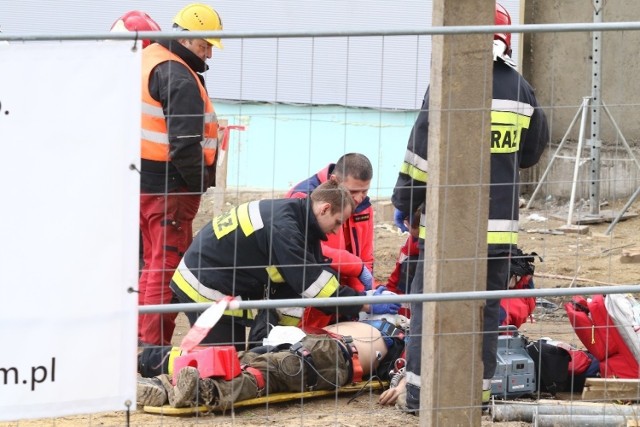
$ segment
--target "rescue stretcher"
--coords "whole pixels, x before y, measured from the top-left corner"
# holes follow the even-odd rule
[[[236,402],[232,405],[234,409],[239,408],[251,407],[263,405],[267,403],[272,404],[311,398],[331,396],[337,393],[341,395],[362,392],[363,390],[372,391],[382,390],[388,387],[389,381],[370,381],[367,380],[343,386],[335,390],[321,390],[294,392],[273,393],[268,395]],[[144,412],[154,414],[181,416],[212,412],[222,412],[222,409],[218,409],[203,405],[193,407],[179,408],[175,408],[168,405],[162,406],[145,406],[142,408]]]
[[[351,393],[361,393],[365,391],[382,390],[388,387],[390,381],[374,380],[362,380],[362,368],[359,369],[360,375],[354,374],[357,370],[354,364],[353,371],[354,375],[352,383],[332,390],[319,390],[275,393],[255,398],[234,402],[233,409],[261,405],[267,403],[279,403],[307,398],[311,398]],[[184,365],[199,366],[200,374],[205,376],[216,375],[229,380],[240,373],[240,366],[232,346],[219,346],[215,349],[210,348],[201,352],[188,354],[175,359],[173,368],[176,374]],[[218,321],[229,304],[233,301],[232,297],[227,297],[205,311],[183,339],[181,345],[181,349],[192,350],[200,343],[203,337]],[[211,407],[204,405],[181,408],[175,408],[169,405],[161,406],[146,406],[142,408],[144,412],[165,415],[186,415],[216,411],[223,412],[222,408]],[[380,330],[385,331],[387,336],[393,336],[400,330],[395,325],[399,322],[390,323],[385,320],[370,319],[371,322],[378,323],[376,327]],[[194,365],[192,359],[196,359],[206,357]],[[401,316],[397,318],[403,318],[408,324],[408,319]],[[394,331],[384,330],[389,327]],[[357,361],[357,350],[355,350],[355,356]],[[278,327],[283,330],[288,328]]]

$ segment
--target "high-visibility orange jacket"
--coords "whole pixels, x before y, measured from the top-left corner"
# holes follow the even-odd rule
[[[142,116],[141,146],[142,172],[141,187],[144,192],[165,192],[184,187],[193,192],[204,192],[210,184],[209,170],[214,165],[218,139],[218,122],[214,108],[209,98],[201,76],[195,72],[206,70],[206,64],[199,58],[185,47],[176,42],[163,42],[150,45],[143,51],[142,64]]]

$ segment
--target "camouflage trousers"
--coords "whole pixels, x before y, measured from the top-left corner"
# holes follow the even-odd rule
[[[282,392],[299,392],[307,390],[310,369],[314,369],[317,377],[316,390],[331,390],[346,384],[349,377],[349,364],[343,351],[336,340],[326,335],[308,335],[301,340],[305,349],[309,351],[313,360],[313,366],[303,361],[302,357],[287,350],[283,350],[262,354],[251,352],[240,353],[240,362],[256,369],[262,373],[264,380],[264,389],[259,389],[256,379],[250,372],[243,370],[241,374],[230,381],[214,378],[208,378],[200,381],[198,391],[197,402],[219,409],[227,409],[232,407],[234,402],[255,398],[267,394]]]

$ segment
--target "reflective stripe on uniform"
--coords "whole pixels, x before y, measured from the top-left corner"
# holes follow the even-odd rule
[[[427,160],[423,158],[409,150],[406,150],[405,156],[403,164],[401,165],[400,172],[410,176],[413,179],[422,182],[426,183],[428,178],[427,171]]]
[[[251,222],[254,230],[259,230],[264,228],[264,223],[261,216],[259,208],[259,201],[254,201],[249,203],[249,207],[248,211]]]
[[[404,162],[415,167],[420,170],[426,173],[428,161],[410,150],[406,150],[404,160]]]
[[[248,208],[248,203],[244,203],[237,208],[237,214],[238,222],[245,236],[251,235],[254,231],[249,217]]]
[[[529,104],[513,100],[501,99],[493,99],[491,108],[493,111],[497,111],[510,112],[529,117],[531,117],[535,109]]]
[[[217,147],[218,140],[215,138],[206,138],[202,141],[202,145],[204,149],[216,149]]]
[[[334,294],[340,285],[338,281],[334,275],[328,271],[323,270],[319,277],[303,292],[302,296],[308,298],[324,298],[329,297]]]
[[[255,201],[240,205],[237,209],[237,216],[239,224],[245,236],[248,236],[261,229],[265,226],[261,216],[259,208],[259,201]]]
[[[294,307],[290,308],[280,308],[276,309],[280,316],[278,324],[284,326],[297,326],[302,318],[305,309],[302,307]]]
[[[169,376],[173,376],[173,369],[175,361],[176,358],[182,355],[182,351],[180,347],[172,347],[169,353],[168,366],[168,374]]]
[[[218,122],[217,115],[214,110],[211,112],[205,112],[204,117],[204,119],[205,123],[209,123]]]
[[[412,372],[408,371],[406,373],[406,378],[407,384],[410,384],[418,388],[422,387],[421,386],[421,380],[420,376]]]
[[[424,240],[426,237],[426,212],[423,210],[419,219],[419,238]]]
[[[518,237],[519,225],[517,220],[489,220],[487,230],[487,244],[511,244],[516,245],[518,242]]]
[[[165,118],[164,114],[163,109],[162,107],[157,106],[144,102],[142,102],[142,107],[141,109],[142,113],[147,115],[164,119]]]
[[[201,283],[189,269],[182,258],[172,278],[180,290],[184,292],[187,296],[195,302],[216,302],[226,297],[226,295],[219,291],[207,287]]]
[[[283,283],[286,281],[285,280],[280,273],[276,266],[269,266],[265,268],[265,269],[271,281],[275,283]]]
[[[145,129],[141,129],[141,138],[145,140],[150,141],[154,143],[159,144],[169,145],[168,135],[166,133],[158,132],[153,131]]]
[[[216,302],[228,296],[221,292],[207,287],[200,282],[187,267],[183,259],[172,276],[172,280],[182,292],[186,294],[192,301],[200,303],[207,302]],[[223,313],[229,316],[244,317],[245,313],[249,319],[253,319],[253,312],[250,310],[239,310],[227,310]]]
[[[519,224],[517,220],[495,219],[490,219],[487,226],[487,230],[491,232],[518,232]]]
[[[487,232],[487,244],[502,244],[517,245],[518,241],[518,233],[506,232]]]

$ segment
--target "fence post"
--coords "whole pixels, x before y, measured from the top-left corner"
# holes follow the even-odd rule
[[[486,236],[488,213],[488,196],[492,85],[491,34],[434,36],[431,63],[431,79],[429,113],[429,143],[424,292],[431,293],[485,289],[486,277]],[[482,359],[481,354],[483,301],[424,303],[421,372],[421,402],[420,425],[480,425]],[[478,0],[434,0],[433,26],[441,26],[493,23],[495,3]]]

